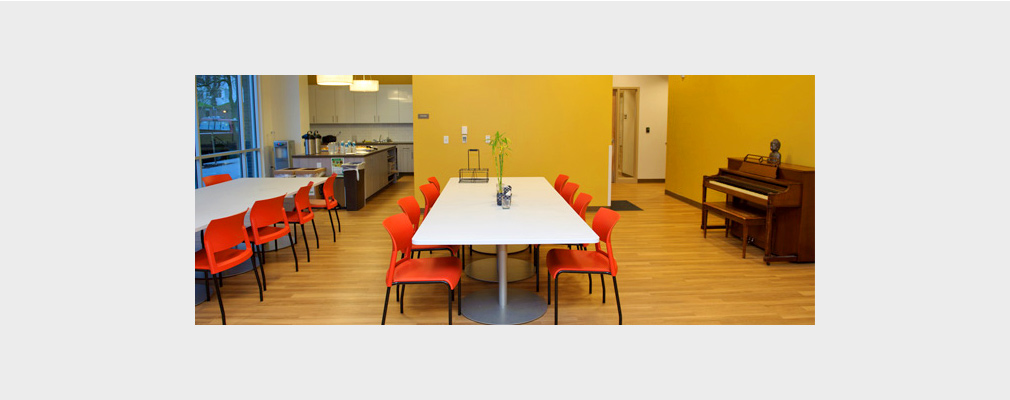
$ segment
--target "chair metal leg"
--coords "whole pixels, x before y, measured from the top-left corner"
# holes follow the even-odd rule
[[[452,326],[452,319],[451,306],[453,302],[454,292],[453,288],[449,288],[448,295],[448,316],[449,320],[448,324]],[[447,287],[449,286],[447,283]]]
[[[387,287],[387,291],[386,292],[384,306],[381,325],[385,325],[386,316],[388,305],[389,294],[390,292],[390,287]]]
[[[298,271],[298,258],[296,252],[294,243],[292,239],[292,237],[296,237],[298,235],[294,235],[289,230],[288,234],[289,242],[291,243],[289,247],[291,248],[294,258],[296,270],[297,273]]]
[[[457,284],[457,297],[458,315],[461,315],[461,298],[462,288],[461,284],[462,280],[462,276]]]
[[[401,286],[403,291],[401,294],[400,309],[400,313],[403,314],[403,306],[405,298],[405,285],[401,284],[398,286]]]
[[[617,304],[617,306],[619,314],[619,325],[623,325],[623,316],[621,310],[620,302],[619,297],[616,276],[612,276],[613,280],[615,296]],[[602,275],[601,278],[602,280]]]
[[[548,277],[546,285],[547,287],[547,299],[548,305],[550,305],[552,300],[551,299],[551,282],[552,280],[548,269]],[[556,281],[556,276],[555,279]]]
[[[308,244],[304,224],[299,224],[301,227],[303,239],[307,254],[307,262],[311,262],[310,250]]]
[[[554,288],[554,301],[555,311],[554,320],[555,318],[554,324],[558,326],[558,281],[557,277],[555,277],[554,282],[555,287]]]
[[[592,274],[587,274],[587,276],[589,280],[589,294],[592,294]]]
[[[606,297],[605,284],[604,280],[604,276],[601,272],[600,276],[601,278],[600,280],[601,282],[603,302],[605,305]]]
[[[341,232],[341,227],[339,214],[338,209],[340,208],[335,208],[334,207],[333,212],[336,216],[337,220],[337,228],[338,232]]]
[[[319,240],[318,233],[316,227],[316,225],[313,218],[311,221],[312,221],[312,224],[315,238],[317,247],[318,250],[319,248]]]
[[[253,257],[251,261],[252,261],[253,265],[253,271],[256,278],[257,286],[259,293],[261,303],[263,300],[263,291],[259,273],[258,274],[258,269],[256,263],[255,257]],[[263,279],[265,282],[265,275]]]
[[[214,274],[213,279],[214,283],[222,319],[222,325],[226,325],[225,313],[223,305],[222,295],[220,289],[220,274]]]
[[[203,272],[204,278],[204,282],[206,298],[206,301],[209,301],[210,297],[210,293],[209,286],[210,284],[209,279],[210,281],[209,272],[205,270]]]
[[[331,209],[327,209],[327,211],[331,225],[331,230],[333,234],[333,241],[335,242],[336,237],[336,233],[333,220],[332,211]]]

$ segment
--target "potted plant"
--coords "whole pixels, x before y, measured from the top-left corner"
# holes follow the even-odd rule
[[[498,176],[497,187],[497,204],[501,205],[502,202],[503,186],[502,180],[503,176],[503,163],[510,150],[510,140],[502,133],[497,131],[489,143],[492,150],[492,156],[495,162],[495,165]]]

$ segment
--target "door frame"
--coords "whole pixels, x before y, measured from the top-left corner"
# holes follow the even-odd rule
[[[618,108],[619,100],[618,92],[623,91],[634,90],[635,109],[634,128],[634,158],[632,168],[632,177],[626,179],[637,181],[637,176],[639,148],[639,140],[638,135],[640,120],[640,102],[641,88],[636,86],[632,87],[628,86],[613,86],[612,91],[612,143],[614,150],[614,155],[611,162],[611,171],[610,181],[616,183],[618,176],[618,158],[623,156],[623,152],[618,151],[617,142],[617,128],[621,120]]]

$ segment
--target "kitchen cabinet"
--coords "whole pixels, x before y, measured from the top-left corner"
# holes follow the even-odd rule
[[[309,87],[310,99],[310,123],[349,123],[354,121],[354,105],[352,94],[346,86],[324,86],[312,85]]]
[[[412,90],[412,85],[380,85],[378,92],[351,92],[348,86],[329,86],[309,85],[310,105],[310,123],[351,123],[362,124],[385,123],[413,123]]]
[[[402,173],[413,173],[413,144],[396,144],[397,152],[397,161],[398,171]]]

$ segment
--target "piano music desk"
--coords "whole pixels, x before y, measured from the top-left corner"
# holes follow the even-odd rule
[[[727,202],[704,202],[702,205],[702,219],[703,237],[707,237],[707,229],[710,228],[707,221],[708,214],[710,211],[726,219],[739,223],[743,229],[742,240],[742,258],[746,258],[746,249],[749,237],[748,233],[751,227],[759,227],[765,225],[766,220],[766,216],[744,207],[739,207]],[[725,228],[725,233],[728,238],[729,231],[729,223],[722,226],[711,226],[711,228]]]

